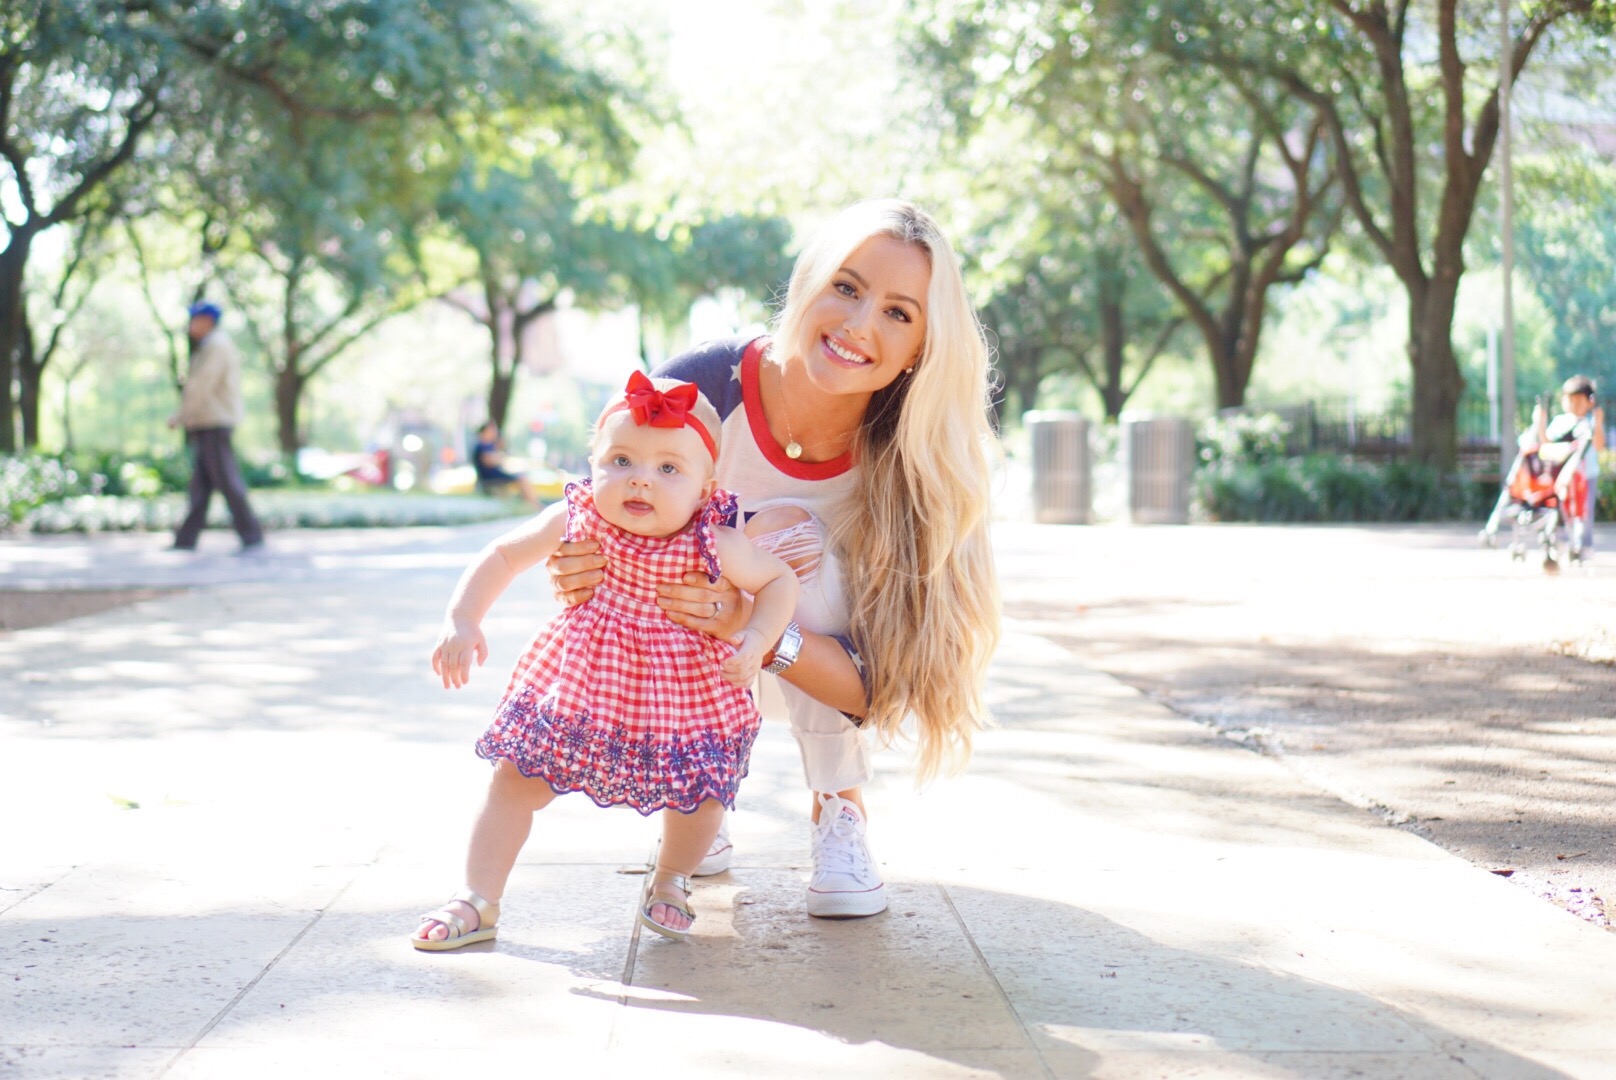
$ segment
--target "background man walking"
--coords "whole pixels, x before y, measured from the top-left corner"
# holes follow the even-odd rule
[[[174,550],[194,550],[206,522],[208,508],[215,489],[223,494],[245,553],[262,547],[263,529],[250,505],[231,442],[232,429],[243,419],[239,353],[228,333],[218,326],[222,309],[209,301],[200,301],[190,306],[188,333],[191,344],[191,360],[179,410],[169,421],[170,427],[184,427],[192,461],[188,514],[175,533]]]

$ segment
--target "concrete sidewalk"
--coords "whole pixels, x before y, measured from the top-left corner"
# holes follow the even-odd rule
[[[873,844],[888,877],[893,907],[875,919],[824,923],[802,914],[807,807],[793,742],[782,724],[766,725],[734,824],[737,866],[697,886],[697,938],[683,945],[636,934],[632,914],[655,824],[564,799],[541,816],[508,892],[498,943],[444,955],[419,954],[404,941],[417,916],[456,888],[465,829],[488,768],[469,751],[529,633],[553,609],[543,580],[519,581],[487,624],[495,654],[468,691],[442,692],[424,662],[449,588],[468,557],[498,526],[414,532],[280,534],[262,559],[169,556],[156,536],[0,542],[0,584],[169,585],[184,591],[117,611],[0,638],[0,964],[0,1075],[12,1077],[472,1076],[582,1068],[597,1076],[1076,1077],[1616,1077],[1616,938],[1378,819],[1309,788],[1281,765],[1228,743],[1011,625],[993,672],[992,701],[1002,726],[984,737],[968,775],[916,794],[896,753],[869,792]],[[1018,556],[1020,525],[1001,529],[1003,575],[1033,581],[1046,567]]]

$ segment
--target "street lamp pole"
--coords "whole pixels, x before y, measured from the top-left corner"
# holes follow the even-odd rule
[[[1500,72],[1499,81],[1500,165],[1502,251],[1502,325],[1499,348],[1501,474],[1506,474],[1514,459],[1517,418],[1514,320],[1512,286],[1514,259],[1513,228],[1512,125],[1512,61],[1513,43],[1510,30],[1510,0],[1498,0],[1500,20]]]

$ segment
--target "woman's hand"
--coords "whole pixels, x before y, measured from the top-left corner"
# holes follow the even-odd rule
[[[751,619],[751,599],[724,577],[710,583],[704,573],[692,572],[685,575],[681,584],[666,583],[658,585],[658,604],[673,622],[681,626],[706,633],[727,641],[732,640]]]
[[[556,552],[547,559],[546,566],[551,578],[552,590],[557,600],[567,607],[575,606],[591,599],[595,588],[603,579],[607,560],[600,553],[600,543],[594,540],[562,542]]]

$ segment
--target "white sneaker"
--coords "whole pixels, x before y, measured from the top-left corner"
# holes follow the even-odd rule
[[[696,877],[705,877],[722,873],[730,868],[733,854],[733,846],[730,839],[728,826],[729,818],[727,813],[722,817],[719,829],[707,853],[691,876]]]
[[[870,916],[885,910],[888,905],[884,884],[865,840],[866,823],[856,804],[834,795],[821,795],[820,819],[813,827],[812,845],[813,871],[807,894],[807,909],[810,915],[823,918],[846,918]]]

